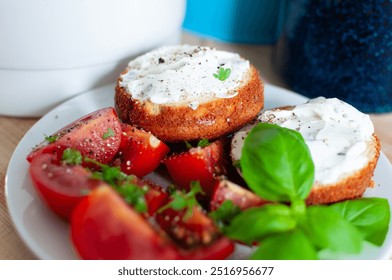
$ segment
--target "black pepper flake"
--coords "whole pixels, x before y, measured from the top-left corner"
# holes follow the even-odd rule
[[[158,60],[159,64],[163,63],[166,61],[164,59],[160,57]]]

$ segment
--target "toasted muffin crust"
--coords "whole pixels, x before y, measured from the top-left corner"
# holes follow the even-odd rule
[[[326,204],[349,199],[361,198],[368,187],[374,187],[373,176],[380,154],[381,147],[379,138],[374,134],[369,149],[369,161],[365,167],[345,177],[335,184],[329,185],[314,185],[309,195],[306,200],[306,204]]]
[[[115,90],[115,106],[119,116],[122,121],[144,129],[150,132],[163,141],[170,142],[187,141],[206,138],[207,139],[215,139],[237,130],[255,117],[263,107],[264,103],[264,85],[255,67],[251,66],[245,76],[236,96],[229,98],[214,98],[206,102],[202,103],[194,110],[185,104],[155,104],[149,101],[142,101],[133,99],[131,94],[127,92],[126,88],[120,86],[121,78],[120,78]]]

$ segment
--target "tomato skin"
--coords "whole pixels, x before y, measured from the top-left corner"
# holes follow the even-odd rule
[[[74,208],[86,194],[89,191],[97,187],[101,182],[97,180],[91,179],[91,173],[81,166],[72,166],[61,164],[58,160],[56,155],[52,154],[38,154],[33,158],[29,167],[29,172],[34,186],[42,199],[53,212],[65,220],[69,220],[72,212]]]
[[[156,184],[155,183],[145,179],[141,179],[135,176],[133,176],[133,180],[130,182],[140,187],[141,188],[145,188],[146,192],[144,196],[148,209],[148,215],[145,216],[153,216],[157,211],[160,208],[167,202],[169,195],[169,193],[164,189],[160,186]]]
[[[157,210],[163,206],[167,200],[169,196],[169,194],[161,189],[155,188],[157,187],[151,187],[145,195],[145,199],[148,206],[148,213],[151,217],[152,216],[157,212]]]
[[[122,124],[121,144],[119,149],[121,170],[127,174],[133,174],[139,177],[143,177],[155,170],[160,164],[162,159],[167,155],[170,150],[168,146],[150,133],[136,128],[136,127],[126,124]]]
[[[268,203],[267,201],[261,198],[251,191],[244,188],[226,179],[222,179],[216,183],[212,197],[210,203],[210,210],[212,211],[217,209],[224,201],[228,200],[232,201],[233,205],[234,205],[240,208],[240,210],[244,210],[251,207],[259,206],[263,204]]]
[[[110,186],[100,186],[93,191],[78,204],[73,213],[71,221],[71,239],[80,257],[84,259],[109,260],[141,260],[154,259],[205,260],[226,259],[234,250],[234,243],[225,237],[221,237],[215,241],[207,245],[199,246],[192,249],[185,249],[175,246],[167,236],[154,229],[143,216],[137,213],[129,206],[124,201]]]
[[[224,150],[224,140],[218,140],[203,148],[198,147],[190,149],[191,150],[178,154],[172,155],[163,160],[163,162],[174,182],[181,188],[189,191],[191,181],[199,181],[202,188],[206,196],[210,197],[213,191],[213,189],[216,183],[216,177],[225,173],[227,159]]]
[[[129,206],[124,201],[112,188],[104,186],[96,189],[83,199],[74,210],[71,221],[71,238],[77,251],[82,259],[87,259],[106,260],[165,259],[180,259],[180,255],[171,242],[158,233],[141,215],[137,213]]]
[[[167,234],[174,239],[179,246],[185,249],[189,249],[201,246],[206,246],[214,242],[220,235],[219,230],[215,224],[203,211],[200,206],[194,206],[189,217],[186,216],[186,210],[175,210],[171,208],[166,209],[162,212],[156,213],[156,221]]]
[[[208,246],[203,246],[196,248],[192,250],[185,251],[181,251],[181,255],[182,259],[187,260],[223,260],[229,257],[234,251],[235,247],[232,241],[225,237],[221,237],[213,243]]]
[[[69,148],[73,148],[79,150],[82,155],[98,161],[102,163],[107,163],[111,161],[118,151],[121,139],[121,124],[113,107],[111,107],[100,109],[76,120],[52,135],[58,138],[55,142],[51,143],[43,142],[27,156],[27,159],[30,163],[37,154],[46,153],[54,153],[60,158],[64,149]]]

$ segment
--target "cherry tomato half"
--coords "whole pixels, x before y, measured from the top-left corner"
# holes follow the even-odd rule
[[[83,167],[79,165],[74,166],[64,164],[58,161],[57,156],[53,154],[38,154],[32,159],[29,170],[33,184],[36,189],[44,201],[52,211],[64,219],[69,220],[71,214],[74,208],[80,201],[91,190],[103,183],[98,180],[91,179],[91,173]]]
[[[139,177],[143,177],[155,170],[170,150],[168,146],[150,133],[136,128],[127,124],[122,124],[122,133],[120,149],[119,150],[121,170],[127,174],[133,174]]]

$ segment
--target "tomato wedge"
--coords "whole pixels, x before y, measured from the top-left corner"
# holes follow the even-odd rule
[[[169,194],[165,189],[158,185],[153,182],[133,176],[133,180],[130,182],[141,188],[143,188],[147,191],[144,195],[148,210],[148,215],[146,216],[152,216],[156,213],[158,209],[162,207],[166,202],[168,200]]]
[[[53,154],[43,154],[38,154],[32,159],[29,170],[33,184],[35,188],[43,200],[52,211],[62,218],[69,220],[72,212],[74,208],[87,193],[102,183],[99,180],[91,179],[91,173],[83,167],[78,165],[74,166],[63,164],[59,162],[57,156]]]
[[[189,249],[201,246],[206,246],[214,242],[220,235],[220,231],[215,224],[203,211],[200,206],[193,206],[189,213],[187,213],[186,209],[176,210],[169,208],[161,212],[156,214],[156,220],[163,230],[179,244],[183,249]]]
[[[225,140],[218,140],[203,148],[200,147],[194,148],[182,153],[172,155],[163,160],[163,162],[174,182],[180,187],[188,191],[190,187],[190,183],[193,181],[199,181],[202,188],[208,198],[212,195],[214,185],[216,184],[216,177],[225,173],[227,159],[224,150]]]
[[[136,127],[126,124],[122,124],[121,144],[119,150],[121,170],[127,174],[133,174],[139,177],[143,177],[155,170],[170,150],[168,146],[150,133],[136,128]]]
[[[182,259],[191,260],[223,260],[229,257],[234,251],[235,247],[233,241],[232,241],[225,237],[221,237],[211,244],[207,246],[201,246],[192,250],[184,251],[182,249],[181,254]]]
[[[252,207],[259,206],[263,204],[267,203],[267,201],[261,198],[251,191],[244,188],[226,179],[222,179],[216,183],[212,197],[210,203],[210,210],[212,211],[217,209],[224,201],[228,200],[232,201],[233,205],[237,206],[242,210]]]
[[[160,234],[140,215],[136,212],[110,187],[103,186],[96,189],[87,197],[83,199],[75,209],[71,221],[71,238],[75,247],[81,258],[86,259],[108,260],[119,259],[123,260],[140,259],[179,259],[180,257],[178,252],[170,241]]]
[[[43,142],[27,156],[27,159],[30,163],[36,155],[42,153],[53,153],[60,157],[66,148],[73,148],[78,150],[83,155],[103,163],[109,163],[117,153],[121,142],[121,124],[117,116],[116,112],[113,107],[108,107],[93,112],[77,120],[66,126],[51,136],[53,143]]]

